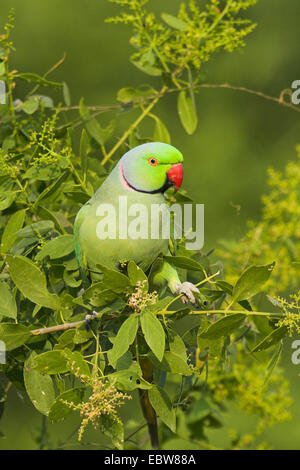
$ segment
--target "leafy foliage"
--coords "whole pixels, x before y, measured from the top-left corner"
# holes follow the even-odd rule
[[[255,1],[211,1],[203,11],[193,2],[183,3],[177,18],[163,12],[161,22],[144,10],[145,0],[114,0],[119,5],[130,10],[112,21],[131,24],[134,34],[131,41],[137,50],[132,59],[137,67],[163,81],[159,92],[148,86],[121,89],[116,97],[121,104],[106,108],[87,107],[82,99],[76,112],[70,107],[70,93],[66,83],[58,83],[32,73],[20,73],[9,68],[9,57],[13,49],[9,36],[13,23],[12,14],[0,40],[0,73],[7,86],[7,104],[0,107],[0,208],[1,212],[0,339],[6,343],[7,363],[0,366],[7,390],[11,384],[28,395],[34,406],[43,416],[43,423],[65,420],[72,412],[79,412],[79,439],[90,423],[110,440],[114,448],[131,448],[135,445],[125,437],[124,428],[129,431],[130,424],[121,420],[118,410],[132,396],[135,400],[137,390],[148,391],[149,399],[159,418],[162,448],[177,448],[188,441],[193,448],[214,448],[205,435],[206,429],[222,426],[222,416],[228,400],[238,404],[243,411],[260,416],[257,428],[250,437],[231,433],[231,448],[249,448],[266,426],[288,418],[288,388],[276,366],[280,359],[282,338],[288,335],[299,311],[298,296],[291,305],[277,298],[275,312],[253,311],[253,297],[265,287],[273,270],[273,250],[258,253],[253,266],[239,260],[234,275],[224,279],[207,254],[185,250],[182,239],[175,255],[166,259],[181,270],[183,277],[199,285],[198,308],[186,306],[162,292],[154,292],[151,286],[151,269],[145,273],[131,261],[122,265],[119,272],[101,265],[102,277],[84,289],[73,245],[73,221],[79,209],[101,184],[119,156],[128,148],[149,140],[171,141],[166,125],[151,110],[175,85],[178,96],[179,117],[186,131],[192,134],[197,124],[194,86],[202,80],[199,67],[219,50],[231,51],[243,45],[243,37],[253,29],[252,24],[237,15]],[[115,122],[97,118],[98,113],[116,109],[116,120],[120,112],[138,108],[142,112],[116,143]],[[14,83],[19,80],[35,84],[23,99],[15,95]],[[152,138],[144,137],[141,123],[148,116],[155,122]],[[40,87],[52,88],[58,103],[55,107],[53,97],[36,94]],[[80,125],[82,129],[78,148],[73,134]],[[182,192],[171,198],[181,203],[188,197]],[[147,375],[144,366],[147,360],[154,372]],[[139,434],[144,432],[138,418],[135,423]],[[0,389],[0,415],[5,396]],[[90,328],[85,328],[85,314],[89,314]],[[280,197],[287,189],[281,181]],[[259,355],[260,363],[253,361],[252,354]],[[47,445],[39,439],[40,449]],[[278,192],[271,197],[277,201]]]

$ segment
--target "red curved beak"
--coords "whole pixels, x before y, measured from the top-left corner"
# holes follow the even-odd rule
[[[183,167],[181,163],[178,163],[178,164],[171,165],[173,166],[166,172],[169,181],[173,184],[175,193],[178,189],[179,189],[182,183],[183,177]]]

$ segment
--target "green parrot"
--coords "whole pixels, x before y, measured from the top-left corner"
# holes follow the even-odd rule
[[[157,218],[154,220],[151,208],[155,205],[165,204],[164,192],[173,185],[175,192],[180,188],[183,177],[183,157],[180,151],[170,145],[163,143],[156,142],[139,145],[125,153],[112,171],[90,200],[81,208],[76,217],[74,228],[76,257],[83,272],[87,267],[91,273],[99,271],[98,265],[103,265],[115,269],[119,269],[122,262],[132,260],[142,269],[146,271],[160,254],[169,255],[169,240],[161,236],[153,238],[150,231],[154,223],[157,224]],[[172,293],[177,295],[182,294],[182,301],[195,303],[195,293],[200,291],[190,282],[181,282],[175,268],[165,261],[153,275],[153,283],[155,287],[168,286]],[[155,413],[149,401],[148,394],[141,390],[141,403],[143,412],[148,425],[152,446],[157,448],[158,444],[156,418]],[[129,218],[125,213],[132,216],[136,215],[141,204],[145,210],[139,213],[138,222],[132,226],[132,236],[128,237],[127,227]],[[152,366],[147,362],[142,367],[144,376],[147,380],[152,381]],[[159,218],[159,234],[163,228],[163,220]],[[146,231],[146,236],[139,233],[142,225]],[[110,227],[109,231],[105,233],[104,227]],[[106,213],[105,224],[103,217]]]

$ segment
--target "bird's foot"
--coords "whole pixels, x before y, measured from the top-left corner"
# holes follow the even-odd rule
[[[91,314],[87,314],[85,317],[85,327],[88,332],[90,329],[90,325],[92,320],[96,318],[97,318],[98,314],[96,311],[92,311],[94,312]]]
[[[177,295],[183,294],[181,298],[183,303],[187,304],[189,300],[192,304],[196,304],[195,293],[199,293],[199,289],[193,284],[189,282],[184,282],[182,283],[177,283],[175,286],[175,291]]]

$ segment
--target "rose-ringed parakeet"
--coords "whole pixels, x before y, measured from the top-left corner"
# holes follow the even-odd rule
[[[132,260],[141,268],[146,271],[160,254],[165,255],[169,254],[169,240],[162,237],[151,238],[151,230],[153,224],[157,222],[157,218],[153,218],[151,209],[155,204],[159,205],[165,203],[164,192],[173,185],[176,191],[180,188],[183,176],[183,157],[180,151],[168,144],[155,142],[143,144],[125,153],[113,170],[93,196],[80,210],[76,218],[74,227],[76,256],[82,269],[87,268],[92,272],[99,270],[98,264],[119,270],[121,262]],[[195,302],[194,292],[200,292],[194,285],[188,282],[181,283],[175,268],[165,261],[153,276],[154,285],[161,286],[166,283],[173,294],[181,295],[184,302],[190,301]],[[148,394],[143,390],[141,394],[141,403],[144,415],[147,421],[153,447],[158,447],[156,419],[155,413],[149,401]],[[147,210],[144,216],[140,212],[139,222],[129,237],[127,231],[129,223],[126,216],[123,212],[127,211],[128,217],[137,215],[138,204],[142,204]],[[111,210],[106,213],[106,222],[113,232],[106,238],[99,234],[99,223],[108,208]],[[144,376],[147,380],[152,381],[152,373],[150,364],[145,363],[143,369]],[[148,233],[147,237],[140,238],[141,224]]]

